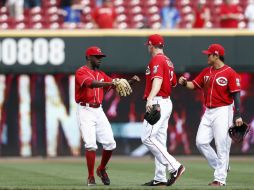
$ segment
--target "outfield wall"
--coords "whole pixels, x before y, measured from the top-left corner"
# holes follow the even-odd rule
[[[101,47],[104,52],[108,55],[102,68],[108,72],[118,72],[127,73],[144,72],[149,56],[146,48],[144,44],[148,35],[154,33],[158,33],[164,36],[166,41],[165,50],[175,64],[176,72],[183,72],[190,71],[195,72],[203,68],[206,63],[206,57],[200,53],[202,50],[207,48],[210,43],[221,43],[226,49],[226,62],[239,71],[247,71],[254,72],[253,65],[254,56],[253,52],[254,36],[254,32],[246,30],[176,30],[169,31],[163,30],[107,30],[103,31],[99,30],[67,30],[31,31],[1,31],[0,36],[0,73],[74,73],[77,68],[84,64],[85,60],[84,56],[84,52],[87,47],[94,45]]]

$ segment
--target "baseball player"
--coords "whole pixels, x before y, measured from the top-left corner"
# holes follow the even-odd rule
[[[169,186],[173,184],[179,176],[181,176],[185,170],[184,166],[179,163],[176,159],[167,152],[166,142],[167,138],[167,133],[168,121],[170,117],[172,110],[172,103],[170,98],[171,90],[171,86],[176,86],[177,82],[175,73],[173,65],[171,61],[163,52],[164,41],[163,37],[157,34],[149,36],[146,44],[148,48],[148,50],[152,57],[146,71],[146,85],[144,94],[144,98],[146,101],[146,111],[151,111],[152,105],[159,103],[161,110],[161,117],[159,121],[155,124],[151,125],[144,119],[143,126],[143,131],[141,137],[143,143],[152,153],[155,157],[155,175],[154,179],[144,184],[146,186],[161,186],[165,185]],[[170,172],[170,177],[167,181],[166,176],[166,169]]]
[[[206,107],[205,113],[202,117],[198,130],[196,138],[196,144],[198,149],[205,157],[208,161],[209,165],[214,169],[214,180],[208,185],[213,186],[225,186],[226,182],[229,159],[230,148],[231,144],[231,139],[228,134],[229,127],[235,122],[238,127],[243,123],[240,112],[240,79],[237,73],[230,67],[224,63],[224,59],[225,51],[222,45],[218,44],[211,44],[208,49],[202,52],[208,56],[208,63],[209,67],[205,68],[193,81],[188,81],[185,77],[181,76],[179,79],[179,83],[189,89],[202,89],[204,96],[204,104]],[[210,146],[210,144],[214,137],[215,141],[216,151]],[[235,112],[233,112],[233,107],[234,105]]]
[[[101,161],[96,171],[97,174],[101,179],[105,186],[110,184],[110,180],[106,171],[106,166],[111,157],[113,149],[117,148],[116,147],[116,143],[114,139],[112,130],[109,122],[102,108],[102,103],[104,94],[104,90],[108,90],[112,87],[117,86],[116,80],[119,81],[118,79],[113,79],[108,76],[103,72],[99,70],[102,58],[107,56],[103,54],[100,48],[93,46],[87,49],[85,54],[86,56],[86,65],[81,67],[76,71],[75,78],[75,100],[77,104],[78,102],[77,116],[82,138],[84,142],[85,146],[85,150],[88,172],[87,186],[91,186],[96,185],[94,175],[94,169],[97,145],[96,142],[97,141],[102,144],[103,148]],[[139,80],[138,76],[134,76],[129,82],[132,83]]]

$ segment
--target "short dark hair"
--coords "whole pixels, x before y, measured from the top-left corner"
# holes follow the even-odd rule
[[[164,45],[153,45],[154,47],[159,49],[163,49]]]
[[[225,59],[224,56],[216,54],[212,54],[218,56],[221,61],[224,62]]]
[[[225,59],[224,56],[219,56],[219,58],[223,63]]]

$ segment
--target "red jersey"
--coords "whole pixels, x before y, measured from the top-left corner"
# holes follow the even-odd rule
[[[113,7],[107,7],[103,6],[95,9],[92,15],[93,18],[97,24],[99,28],[113,28],[114,22],[116,18],[116,14]]]
[[[98,70],[93,70],[87,67],[88,66],[84,66],[79,68],[76,72],[75,77],[75,101],[78,103],[82,102],[85,103],[97,103],[101,104],[103,100],[104,94],[104,88],[91,88],[92,81],[94,80],[106,82],[112,82],[112,79],[103,72]],[[109,87],[105,88],[108,89]]]
[[[217,70],[212,67],[205,68],[196,78],[192,81],[195,87],[198,88],[203,89],[204,95],[204,103],[206,107],[210,108],[214,108],[229,105],[233,103],[233,100],[232,93],[240,91],[241,88],[239,75],[230,67],[226,65],[225,64],[222,68],[218,69]]]
[[[175,87],[177,85],[177,81],[176,76],[174,72],[174,68],[172,63],[170,59],[163,54],[160,53],[160,54],[155,55],[151,60],[147,68],[146,73],[146,83],[144,95],[144,99],[145,99],[149,96],[152,86],[152,82],[154,78],[161,78],[163,81],[160,89],[157,95],[158,96],[166,97],[170,96],[171,92],[171,86]]]
[[[220,8],[220,15],[224,15],[237,14],[241,12],[241,8],[237,5],[231,4],[233,5],[222,4]],[[220,23],[220,27],[223,28],[238,28],[238,20],[236,19],[222,19]]]

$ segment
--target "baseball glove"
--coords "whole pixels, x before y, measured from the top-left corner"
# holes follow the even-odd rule
[[[126,79],[120,78],[122,79],[116,78],[118,79],[113,79],[113,83],[116,88],[117,93],[121,96],[127,96],[131,94],[132,93],[132,89],[130,85]]]
[[[157,123],[161,116],[161,114],[160,105],[158,104],[154,104],[150,112],[146,112],[144,116],[144,119],[151,125],[153,125]]]
[[[230,127],[228,131],[229,135],[233,141],[238,142],[238,143],[242,142],[246,134],[249,132],[250,128],[248,124],[244,122],[243,123],[241,126],[232,125],[234,126]]]

